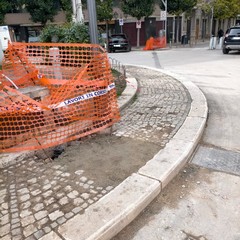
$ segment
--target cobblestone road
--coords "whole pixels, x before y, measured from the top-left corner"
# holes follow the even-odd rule
[[[85,174],[85,169],[74,169],[74,171],[67,171],[65,166],[61,165],[56,162],[52,162],[48,164],[44,163],[35,157],[31,157],[15,162],[17,163],[0,170],[0,239],[4,240],[31,239],[39,239],[48,233],[52,230],[56,231],[59,226],[64,223],[77,214],[81,214],[89,206],[98,200],[114,188],[114,186],[101,187],[97,182],[87,178]],[[134,102],[121,112],[122,117],[120,122],[116,124],[116,128],[115,135],[144,140],[148,142],[158,142],[163,148],[176,132],[185,119],[190,108],[191,99],[183,85],[171,77],[161,73],[146,69],[132,67],[128,67],[128,73],[137,78],[139,85],[139,92]],[[0,157],[4,157],[7,155],[3,153]]]

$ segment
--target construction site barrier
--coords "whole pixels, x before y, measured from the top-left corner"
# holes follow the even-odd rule
[[[107,54],[99,45],[89,44],[36,43],[11,43],[5,53],[0,74],[0,152],[11,152],[27,150],[36,150],[51,147],[80,138],[101,130],[110,126],[119,120],[120,116],[117,101],[115,86]]]
[[[166,37],[159,37],[155,38],[151,37],[147,40],[146,45],[144,48],[144,50],[154,50],[160,48],[166,48]]]

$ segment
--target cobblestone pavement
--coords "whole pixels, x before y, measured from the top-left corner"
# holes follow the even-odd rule
[[[78,214],[82,214],[86,208],[98,200],[114,188],[114,186],[109,186],[105,187],[99,186],[97,182],[87,178],[84,169],[76,169],[72,172],[66,171],[65,166],[61,165],[54,161],[48,164],[41,161],[36,157],[31,157],[18,161],[13,165],[0,170],[0,239],[4,240],[31,239],[39,239],[48,233],[52,230],[56,231],[59,226]],[[122,117],[120,122],[116,124],[116,129],[113,134],[126,137],[139,139],[150,142],[159,142],[162,148],[172,138],[185,119],[190,108],[191,99],[188,93],[181,83],[170,77],[161,73],[146,69],[132,67],[128,67],[127,71],[139,81],[139,92],[134,102],[122,111]]]
[[[122,111],[122,117],[120,122],[116,124],[117,126],[117,130],[116,135],[128,137],[136,139],[143,139],[149,142],[159,142],[161,146],[164,146],[172,137],[183,123],[190,108],[190,98],[189,94],[181,83],[173,79],[173,78],[162,73],[146,69],[134,67],[128,67],[126,71],[137,79],[139,84],[139,93],[135,101],[131,106]]]

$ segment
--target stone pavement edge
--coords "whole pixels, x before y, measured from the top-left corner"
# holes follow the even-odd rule
[[[128,177],[124,181],[98,201],[88,207],[84,213],[75,216],[60,226],[57,231],[52,231],[40,238],[42,240],[48,240],[46,239],[57,240],[63,239],[70,240],[99,240],[110,239],[118,233],[134,219],[162,190],[177,174],[190,158],[198,143],[204,130],[207,118],[208,110],[206,98],[196,85],[186,79],[182,79],[178,76],[167,71],[141,66],[144,68],[151,69],[168,75],[176,79],[182,83],[190,94],[192,100],[190,110],[183,124],[178,131],[163,149],[158,152],[157,154],[135,173]],[[128,76],[127,83],[127,87],[119,100],[120,110],[124,107],[132,100],[136,93],[137,89],[137,82],[135,78]],[[0,168],[10,165],[22,160],[25,154],[29,154],[28,152],[23,154],[10,154],[6,157],[0,158]]]

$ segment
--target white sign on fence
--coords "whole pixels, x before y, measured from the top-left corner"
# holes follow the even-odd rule
[[[139,19],[136,23],[136,28],[139,28],[140,30],[141,26],[141,21]]]
[[[161,11],[160,14],[160,20],[165,21],[166,21],[166,16],[167,18],[166,13],[166,11]]]
[[[124,22],[123,19],[119,19],[119,25],[122,26],[123,26]]]

